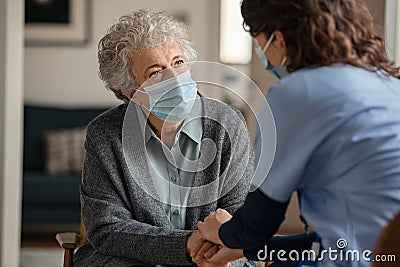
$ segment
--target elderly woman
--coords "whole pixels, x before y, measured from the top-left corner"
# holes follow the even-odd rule
[[[236,110],[220,102],[200,96],[197,92],[197,84],[192,80],[188,61],[195,60],[196,54],[191,45],[186,26],[164,12],[154,12],[140,10],[120,18],[100,41],[98,55],[100,75],[107,88],[113,91],[117,97],[125,102],[101,115],[88,125],[85,147],[86,151],[81,189],[82,219],[87,232],[87,241],[76,253],[74,266],[132,266],[193,265],[189,253],[192,249],[201,247],[219,249],[212,244],[201,239],[196,231],[196,223],[218,208],[223,208],[233,213],[242,205],[249,189],[253,166],[253,157],[248,135],[243,118]],[[243,266],[243,260],[231,264]]]

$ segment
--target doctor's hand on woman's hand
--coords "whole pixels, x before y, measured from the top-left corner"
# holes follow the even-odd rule
[[[194,257],[197,253],[203,246],[203,245],[208,244],[212,245],[213,244],[209,242],[203,238],[202,237],[199,231],[194,231],[189,237],[186,244],[186,248],[187,254],[188,252],[193,259]]]
[[[202,238],[203,238],[215,244],[222,245],[224,245],[223,244],[218,234],[220,226],[224,223],[230,220],[232,217],[226,210],[222,209],[217,209],[216,211],[211,213],[208,217],[205,218],[204,222],[199,221],[197,225]]]
[[[244,257],[242,250],[238,249],[233,250],[226,247],[220,245],[216,245],[209,242],[206,242],[196,254],[190,254],[195,256],[192,257],[194,263],[195,263],[200,267],[228,267],[231,261]]]
[[[244,257],[243,250],[241,249],[231,249],[221,245],[219,249],[215,254],[213,250],[209,253],[207,253],[203,256],[206,258],[206,262],[210,264],[214,264],[214,266],[222,266],[225,264],[229,264],[229,262],[239,259]]]
[[[209,246],[205,243],[203,246],[194,257],[194,262],[198,264],[197,259],[202,259],[200,263],[207,264],[204,266],[229,266],[230,262],[244,257],[243,250],[241,249],[230,249],[224,246],[218,245]],[[203,265],[198,265],[201,266]]]
[[[219,246],[205,240],[198,231],[192,233],[187,242],[187,250],[192,258],[193,262],[197,264],[197,266],[202,267],[229,267],[229,262],[221,262],[219,261],[207,262],[205,256],[206,255],[210,257],[216,253],[219,249]]]

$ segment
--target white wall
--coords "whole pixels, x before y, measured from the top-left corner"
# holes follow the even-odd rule
[[[20,235],[21,199],[22,184],[21,171],[22,114],[23,54],[23,0],[0,0],[0,267],[19,267]]]
[[[109,27],[122,15],[126,14],[135,9],[144,8],[156,10],[165,10],[174,15],[185,15],[191,33],[195,39],[199,60],[216,60],[218,56],[218,29],[217,25],[218,5],[219,1],[211,0],[134,0],[92,0],[90,12],[90,40],[88,44],[81,46],[25,46],[25,68],[24,99],[26,103],[33,103],[45,105],[78,106],[92,106],[111,105],[119,102],[110,91],[106,90],[97,74],[98,69],[97,60],[97,43]]]

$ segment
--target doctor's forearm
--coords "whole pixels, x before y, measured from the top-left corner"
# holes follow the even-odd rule
[[[236,212],[231,220],[220,227],[219,234],[222,241],[227,247],[231,248],[250,249],[262,246],[268,242],[278,229],[281,223],[283,222],[288,202],[284,203],[275,201],[263,194],[260,190],[256,190],[248,195],[244,205]]]

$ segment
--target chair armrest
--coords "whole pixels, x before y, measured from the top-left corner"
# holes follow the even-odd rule
[[[80,236],[78,233],[70,232],[66,232],[62,233],[57,233],[55,237],[60,246],[61,247],[65,249],[73,249],[77,248],[80,242]]]
[[[57,233],[55,237],[60,246],[61,247],[65,249],[64,252],[64,267],[72,267],[73,263],[73,255],[74,251],[78,246],[80,242],[80,235],[76,233],[72,232],[65,232],[63,233]]]

